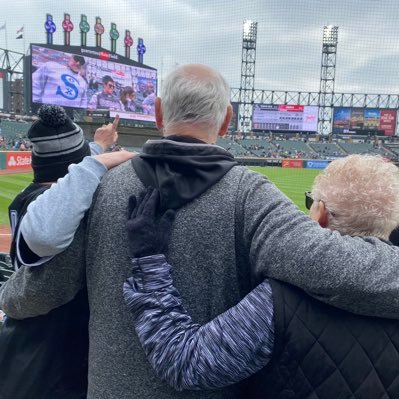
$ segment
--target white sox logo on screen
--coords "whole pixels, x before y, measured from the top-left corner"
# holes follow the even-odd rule
[[[61,74],[61,80],[65,83],[64,87],[58,86],[57,88],[56,95],[60,95],[65,98],[69,100],[73,100],[77,98],[79,91],[77,86],[79,86],[79,81],[75,78],[72,76],[67,74],[63,74],[62,76]]]

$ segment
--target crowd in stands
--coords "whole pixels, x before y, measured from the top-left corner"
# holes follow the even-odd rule
[[[22,151],[26,151],[31,149],[31,142],[26,137],[18,138],[5,137],[0,135],[0,150],[9,150]]]
[[[0,118],[0,150],[18,150],[22,151],[26,150],[30,150],[31,146],[31,142],[27,139],[26,135],[32,123],[31,121],[21,120],[13,120],[8,117]]]
[[[380,155],[393,160],[399,160],[399,142],[394,142],[394,139],[356,138],[350,141],[337,138],[332,139],[327,137],[311,137],[298,135],[293,137],[287,138],[270,134],[269,136],[258,136],[254,135],[245,137],[238,135],[231,135],[218,139],[218,145],[233,153],[235,157],[253,157],[276,158],[307,159],[324,159],[331,160],[343,157],[352,154],[359,154]]]
[[[369,137],[355,137],[351,140],[344,140],[336,137],[332,138],[328,136],[324,137],[313,135],[297,134],[293,136],[274,135],[270,133],[265,135],[247,134],[232,134],[218,140],[218,145],[228,150],[236,157],[251,158],[255,157],[280,159],[284,158],[299,159],[324,159],[331,160],[352,154],[361,154],[380,155],[395,161],[399,161],[399,141],[396,141],[396,137],[379,138]],[[0,119],[0,150],[30,150],[31,144],[25,135],[33,121]],[[125,148],[134,151],[140,151],[139,147]]]

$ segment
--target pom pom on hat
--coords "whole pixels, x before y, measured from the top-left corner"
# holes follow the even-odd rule
[[[68,117],[65,111],[62,107],[54,105],[42,105],[38,111],[38,115],[41,120],[45,125],[55,127],[65,124]]]

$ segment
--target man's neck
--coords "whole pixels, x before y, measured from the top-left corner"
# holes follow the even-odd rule
[[[171,140],[177,142],[191,143],[196,144],[208,144],[203,141],[199,139],[193,137],[189,135],[177,135],[171,134],[173,135],[164,136],[164,139],[169,140]]]
[[[68,67],[72,73],[76,74],[75,75],[79,74],[79,71],[74,71],[72,68]]]
[[[209,144],[215,144],[217,137],[214,133],[211,133],[203,129],[191,125],[185,124],[187,125],[180,125],[171,127],[163,131],[163,135],[166,139],[167,136],[188,136],[206,143]]]

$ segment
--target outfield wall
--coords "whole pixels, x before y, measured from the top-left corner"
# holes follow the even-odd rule
[[[0,170],[5,170],[16,171],[24,169],[31,169],[31,151],[0,151]]]
[[[236,158],[240,164],[251,166],[269,166],[287,168],[323,169],[327,167],[330,161],[324,160],[314,160],[292,159],[270,158]],[[0,151],[0,170],[10,170],[27,169],[31,168],[31,151]]]
[[[322,160],[311,160],[293,159],[271,158],[236,158],[239,163],[250,166],[269,166],[287,168],[325,169],[330,161]],[[0,170],[6,169],[9,170],[14,170],[31,168],[31,151],[0,151]]]
[[[282,161],[282,165],[280,165],[284,168],[297,168],[316,169],[323,169],[327,167],[330,161],[324,160],[311,160],[291,159],[283,159]]]
[[[243,158],[237,157],[236,159],[240,164],[248,166],[274,167],[303,169],[322,169],[326,168],[331,161],[325,160],[316,160],[296,159],[274,158]]]

